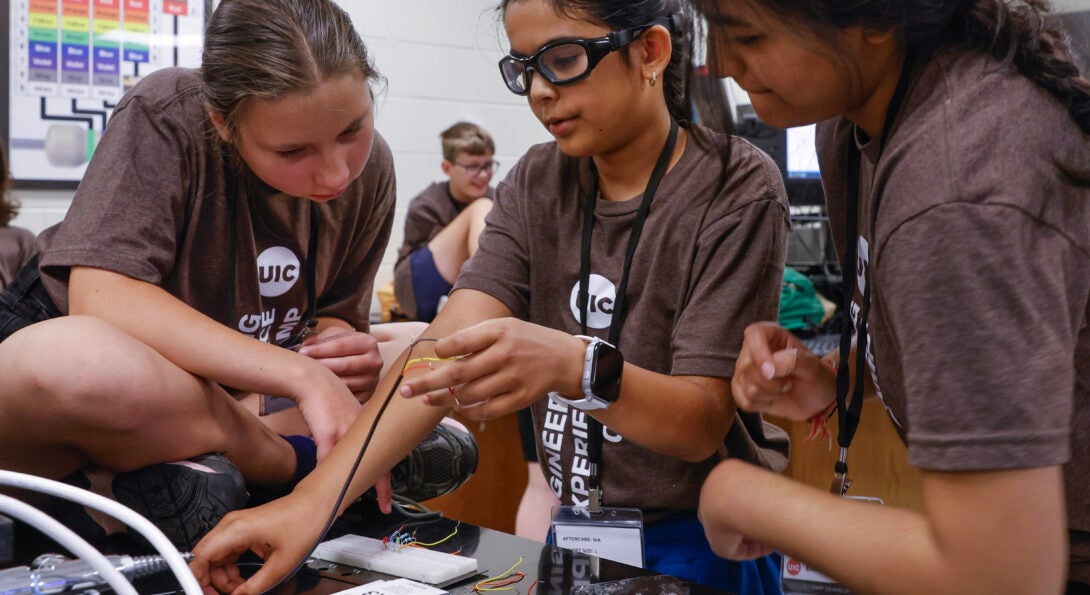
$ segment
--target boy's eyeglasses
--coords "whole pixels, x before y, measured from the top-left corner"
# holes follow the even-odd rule
[[[452,165],[463,168],[471,177],[479,176],[483,173],[491,174],[495,168],[499,166],[499,162],[495,160],[491,160],[482,164],[464,164],[456,162],[452,162]]]
[[[642,32],[658,24],[670,27],[671,19],[663,18],[641,26],[611,32],[605,36],[597,38],[553,41],[543,46],[533,55],[528,57],[506,56],[499,61],[499,68],[504,81],[510,91],[518,95],[528,95],[531,82],[531,71],[537,72],[553,85],[565,85],[577,82],[587,77],[601,60],[610,53],[623,48],[635,41]]]

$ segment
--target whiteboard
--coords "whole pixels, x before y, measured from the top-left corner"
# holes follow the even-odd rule
[[[74,188],[79,182],[118,100],[141,78],[158,69],[175,66],[196,67],[200,65],[204,25],[210,9],[210,0],[7,0],[9,8],[0,15],[2,30],[9,32],[4,63],[6,67],[3,119],[0,135],[6,143],[12,179],[17,188]]]

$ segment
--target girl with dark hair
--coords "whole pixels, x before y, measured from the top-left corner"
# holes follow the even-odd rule
[[[20,204],[8,195],[9,176],[6,155],[2,146],[0,146],[0,291],[8,284],[19,270],[36,252],[35,235],[29,230],[9,225],[17,214]]]
[[[1060,593],[1069,574],[1068,593],[1090,590],[1090,326],[1090,85],[1073,63],[1062,34],[1050,27],[1046,1],[826,0],[698,1],[708,21],[712,66],[747,90],[761,119],[784,128],[819,121],[818,147],[829,212],[844,270],[855,341],[843,340],[840,356],[823,363],[787,331],[768,322],[749,327],[731,387],[739,407],[803,420],[838,408],[840,454],[832,496],[737,461],[726,461],[711,474],[701,493],[701,517],[716,552],[741,560],[776,548],[829,575],[857,593]],[[923,470],[924,511],[896,510],[840,498],[850,477],[845,460],[864,394],[878,395],[907,443],[909,462]]]
[[[499,65],[505,85],[522,96],[556,141],[531,148],[500,185],[476,254],[465,266],[448,301],[423,336],[436,341],[416,344],[399,393],[384,413],[347,499],[365,489],[399,453],[453,407],[472,419],[489,419],[532,406],[539,459],[552,491],[566,505],[638,508],[643,514],[643,558],[647,568],[740,593],[779,593],[778,572],[774,558],[739,564],[720,561],[709,548],[695,514],[698,490],[710,468],[728,456],[778,470],[786,463],[786,441],[756,415],[738,415],[729,396],[729,380],[746,325],[776,316],[789,218],[781,177],[772,161],[749,144],[691,124],[683,101],[690,42],[688,21],[676,1],[507,0],[499,7],[512,49]],[[376,398],[334,453],[290,495],[259,510],[233,514],[195,549],[197,576],[223,590],[239,587],[232,561],[250,545],[266,554],[267,563],[240,591],[260,592],[305,554],[309,544],[297,534],[285,540],[283,526],[306,527],[313,539],[328,513],[313,503],[333,503],[379,404]],[[393,395],[396,379],[389,375],[378,392]]]
[[[377,335],[368,334],[372,284],[389,236],[395,202],[393,162],[386,142],[375,132],[371,85],[380,80],[347,14],[329,0],[224,0],[209,19],[201,71],[168,68],[146,76],[119,103],[63,223],[42,233],[41,262],[28,265],[0,300],[0,467],[56,478],[93,467],[121,473],[111,482],[116,497],[154,517],[180,548],[190,547],[223,513],[246,502],[245,488],[284,492],[328,452],[352,422],[376,385],[383,363]],[[161,463],[200,456],[202,465]],[[194,495],[193,501],[173,501],[172,494]],[[306,332],[318,338],[298,345]]]

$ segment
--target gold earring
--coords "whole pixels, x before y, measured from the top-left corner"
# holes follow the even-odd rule
[[[649,81],[650,86],[653,87],[656,85],[657,79],[657,72],[653,71],[652,72]]]

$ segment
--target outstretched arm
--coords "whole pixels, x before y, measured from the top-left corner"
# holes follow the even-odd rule
[[[194,549],[193,571],[206,588],[239,594],[260,593],[272,587],[303,559],[318,538],[368,434],[375,428],[364,457],[336,513],[340,513],[417,445],[448,412],[445,408],[428,407],[418,400],[400,398],[395,394],[387,401],[411,350],[412,358],[434,356],[434,342],[418,341],[415,346],[398,358],[345,436],[325,459],[287,496],[264,506],[229,514]],[[496,316],[510,316],[510,311],[498,301],[480,292],[463,290],[454,293],[439,315],[423,334],[424,339],[443,337],[468,324]],[[252,550],[266,560],[261,570],[243,584],[234,561],[248,550]],[[385,404],[385,409],[376,426],[376,419]]]
[[[727,460],[715,469],[703,486],[699,513],[710,543],[720,556],[739,559],[753,557],[774,548],[798,558],[857,592],[888,594],[1061,593],[1067,558],[1065,554],[1066,535],[1061,470],[1057,467],[988,472],[923,472],[925,508],[924,514],[838,497],[736,460]]]
[[[530,405],[552,390],[572,398],[582,398],[581,378],[586,345],[584,341],[564,332],[514,319],[499,319],[486,321],[441,340],[436,346],[437,354],[462,358],[431,373],[408,378],[401,389],[405,396],[424,395],[424,402],[444,409],[459,405],[461,413],[474,419],[489,419],[508,414]],[[705,460],[721,445],[734,417],[734,407],[730,399],[728,379],[659,374],[626,362],[622,376],[621,394],[617,402],[605,410],[595,410],[588,413],[626,438],[657,452],[692,462]]]

